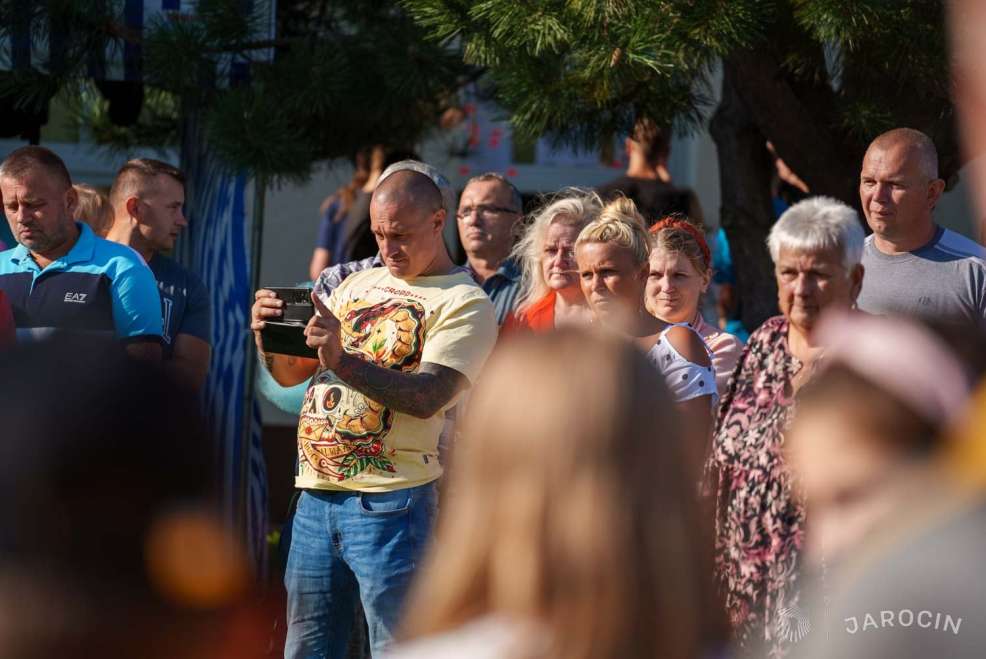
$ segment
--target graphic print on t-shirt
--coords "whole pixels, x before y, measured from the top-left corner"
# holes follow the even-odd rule
[[[383,405],[342,384],[330,370],[318,374],[314,385],[307,390],[299,422],[299,446],[302,458],[318,473],[334,480],[345,480],[358,475],[369,469],[392,473],[396,471],[391,458],[396,450],[386,447],[384,441],[392,426],[394,413]],[[339,314],[344,351],[376,365],[405,372],[414,371],[420,363],[425,334],[425,310],[421,304],[408,300],[390,300],[374,304],[354,300],[344,305]]]

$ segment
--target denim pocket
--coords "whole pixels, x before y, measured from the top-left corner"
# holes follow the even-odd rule
[[[363,513],[376,516],[389,515],[394,515],[407,512],[411,508],[412,498],[412,491],[410,488],[388,492],[375,493],[367,492],[360,493],[360,506]]]

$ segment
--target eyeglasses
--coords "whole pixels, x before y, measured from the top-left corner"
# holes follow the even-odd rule
[[[460,207],[456,215],[459,220],[464,219],[469,216],[474,212],[484,218],[497,213],[503,213],[516,214],[519,212],[512,208],[488,205],[478,205],[469,207]]]

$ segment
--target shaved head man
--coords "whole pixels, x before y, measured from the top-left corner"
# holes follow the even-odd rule
[[[944,190],[944,182],[938,176],[937,152],[931,139],[922,132],[907,128],[898,128],[882,134],[871,143],[863,159],[860,176],[860,198],[865,217],[873,233],[866,241],[863,259],[865,273],[862,291],[858,299],[858,308],[873,313],[898,313],[940,319],[961,319],[982,323],[986,318],[986,250],[976,243],[935,223],[933,211]]]
[[[279,385],[288,386],[310,381],[299,416],[297,488],[301,491],[291,529],[291,542],[285,575],[288,604],[285,657],[344,657],[356,598],[362,597],[374,657],[383,652],[393,636],[403,598],[430,531],[436,501],[435,482],[443,472],[437,450],[447,411],[476,378],[496,340],[497,330],[492,303],[468,273],[451,262],[441,234],[449,204],[447,180],[432,168],[418,161],[402,161],[385,170],[370,203],[371,226],[383,265],[350,274],[329,293],[321,276],[311,294],[316,312],[303,331],[315,360],[264,353],[264,323],[281,317],[283,304],[270,290],[258,290],[251,318],[260,356]]]

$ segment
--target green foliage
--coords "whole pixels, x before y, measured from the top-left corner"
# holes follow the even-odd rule
[[[902,121],[901,110],[907,99],[925,99],[935,107],[922,109],[917,119],[938,115],[950,122],[942,3],[917,0],[546,0],[531,3],[514,0],[405,0],[401,2],[435,41],[459,48],[467,62],[486,68],[492,92],[523,137],[549,135],[562,142],[589,147],[615,133],[628,131],[635,117],[642,114],[686,131],[701,124],[709,106],[709,71],[722,59],[743,51],[766,51],[779,63],[797,89],[811,95],[810,106],[826,87],[839,114],[831,120],[832,127],[860,137]]]
[[[33,14],[17,13],[14,0],[0,0],[0,36],[9,36],[16,25],[40,26],[36,41],[42,45],[48,37],[45,25],[63,26],[64,57],[47,63],[42,71],[0,75],[0,92],[40,107],[61,90],[72,90],[78,99],[79,119],[89,124],[96,141],[115,149],[130,149],[137,145],[177,144],[182,112],[198,113],[205,128],[204,139],[228,168],[253,172],[269,181],[305,179],[316,160],[349,155],[370,144],[406,145],[414,143],[434,124],[468,70],[455,51],[426,40],[424,30],[394,3],[380,0],[282,0],[278,4],[278,33],[272,40],[268,33],[269,3],[262,0],[253,1],[254,12],[244,12],[242,0],[198,0],[195,15],[161,14],[137,36],[122,29],[121,3],[110,0],[59,0],[30,4]],[[109,122],[105,107],[87,84],[89,56],[130,42],[142,45],[146,104],[134,126],[118,127]],[[249,79],[229,86],[231,66],[249,62]]]

